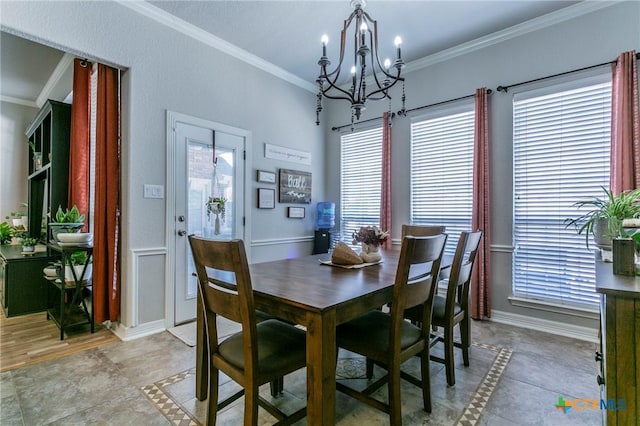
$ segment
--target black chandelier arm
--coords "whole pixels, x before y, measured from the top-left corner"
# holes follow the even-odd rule
[[[373,96],[381,92],[386,92],[396,85],[399,81],[405,82],[404,81],[406,80],[404,78],[398,77],[388,86],[379,88],[379,89],[372,92],[368,94],[365,100],[370,99],[374,100]],[[384,99],[384,97],[377,99]]]
[[[325,80],[329,86],[325,88],[322,88],[321,93],[326,97],[330,99],[337,99],[348,100],[355,103],[355,97],[354,99],[353,94],[348,91],[343,89],[330,80]],[[330,90],[334,90],[344,94],[346,96],[339,96],[331,94]]]

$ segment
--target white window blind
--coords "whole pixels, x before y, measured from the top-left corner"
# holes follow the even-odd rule
[[[450,235],[444,253],[453,255],[460,231],[469,231],[471,226],[474,131],[474,121],[475,115],[471,104],[449,113],[432,118],[411,123],[411,223],[417,225],[446,225],[446,232]]]
[[[379,226],[380,220],[380,215],[382,156],[382,127],[343,135],[341,139],[341,214],[340,239],[350,244],[353,231],[358,230],[360,226]]]
[[[515,95],[513,105],[514,161],[514,229],[513,286],[514,296],[585,308],[598,306],[598,298],[595,288],[594,254],[586,249],[584,235],[578,235],[574,227],[565,228],[565,219],[577,217],[582,213],[571,205],[577,201],[604,194],[600,186],[609,187],[610,116],[611,82],[595,84],[591,81],[584,81],[581,88],[574,81],[570,90],[564,86],[546,87],[542,95],[538,90]]]

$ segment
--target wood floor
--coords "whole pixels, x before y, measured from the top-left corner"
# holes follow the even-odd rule
[[[44,312],[8,318],[5,317],[4,312],[0,308],[0,373],[5,371],[80,352],[120,340],[107,329],[100,325],[96,325],[95,332],[91,335],[88,324],[85,328],[79,327],[65,330],[65,338],[62,342],[59,338],[59,330],[53,321],[47,320]]]

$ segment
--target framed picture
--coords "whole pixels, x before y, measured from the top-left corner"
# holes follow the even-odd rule
[[[307,204],[311,203],[311,192],[312,186],[311,173],[307,172],[287,169],[279,169],[279,202],[284,203],[288,203]]]
[[[258,188],[258,208],[263,209],[271,209],[275,208],[275,189],[265,188]]]
[[[303,207],[288,207],[288,218],[292,218],[301,219],[305,218],[305,208]]]
[[[275,184],[276,182],[276,174],[273,172],[265,171],[261,170],[257,170],[257,180],[258,182]]]

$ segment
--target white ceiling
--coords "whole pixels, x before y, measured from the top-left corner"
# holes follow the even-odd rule
[[[283,76],[314,84],[318,71],[317,62],[321,53],[320,37],[326,33],[330,38],[328,54],[333,63],[337,64],[338,42],[343,23],[352,10],[348,0],[330,1],[168,1],[128,2],[120,0],[121,4],[179,30],[193,34],[204,34],[233,50],[267,63]],[[577,1],[542,1],[538,0],[502,1],[467,0],[463,1],[382,1],[368,0],[365,9],[378,24],[381,55],[394,57],[393,39],[397,35],[401,35],[403,57],[408,64],[476,40],[489,37],[523,23],[560,10],[581,2]],[[2,32],[0,40],[0,99],[20,103],[35,103],[40,98],[52,97],[49,92],[43,93],[52,78],[61,79],[60,63],[68,60],[62,52]]]

